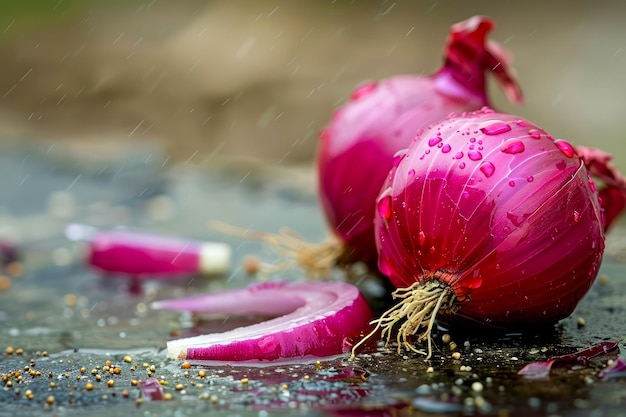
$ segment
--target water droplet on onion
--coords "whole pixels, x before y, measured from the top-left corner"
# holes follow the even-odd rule
[[[574,210],[573,215],[574,222],[577,223],[581,220],[581,215],[578,211]]]
[[[517,154],[523,152],[525,149],[523,142],[513,139],[514,140],[509,140],[504,143],[501,149],[502,152],[510,154]]]
[[[482,155],[480,152],[476,151],[471,151],[467,153],[470,160],[477,161],[481,159],[482,159]]]
[[[424,232],[422,231],[421,230],[418,234],[419,241],[422,246],[424,245],[426,237]]]
[[[436,145],[442,141],[441,137],[436,136],[431,138],[430,138],[428,142],[428,145],[431,146],[431,147]]]
[[[575,151],[572,145],[568,142],[560,139],[561,140],[556,140],[554,143],[557,147],[563,154],[569,158],[571,158],[575,155]]]
[[[527,177],[527,182],[529,182],[529,183],[534,181],[534,177],[531,175]]]
[[[518,120],[517,119],[516,124],[521,127],[525,127],[526,126],[526,122],[523,120]]]
[[[390,219],[391,215],[391,206],[392,200],[391,196],[387,195],[380,199],[377,204],[377,209],[378,213],[383,219],[388,220]]]
[[[541,137],[541,133],[539,130],[535,129],[530,129],[528,132],[531,138],[536,139],[540,139]]]
[[[490,125],[480,129],[484,134],[489,135],[496,135],[500,134],[505,133],[511,130],[511,126],[506,123],[502,122],[497,122]]]
[[[466,165],[465,162],[461,162],[459,165],[460,170],[461,169],[464,169]]]
[[[495,170],[495,165],[490,162],[483,162],[480,166],[480,171],[488,178],[492,176],[494,174]]]
[[[412,177],[415,176],[415,171],[414,169],[410,169],[408,172],[408,176]]]
[[[450,145],[446,144],[441,148],[442,153],[447,153],[451,151],[451,149]]]
[[[516,184],[514,180],[512,180],[508,182],[509,186],[514,187],[515,187]]]
[[[557,169],[561,170],[561,171],[565,169],[566,167],[566,162],[563,160],[562,160],[557,163],[556,164]]]
[[[457,154],[455,156],[456,159],[460,159],[464,156],[463,152],[457,152]]]

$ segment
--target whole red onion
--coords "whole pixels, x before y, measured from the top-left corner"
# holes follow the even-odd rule
[[[393,295],[401,301],[376,321],[388,340],[394,323],[406,318],[398,333],[399,348],[417,349],[410,343],[411,335],[417,334],[417,341],[428,339],[430,355],[430,331],[437,316],[476,322],[492,326],[509,327],[554,322],[569,315],[591,286],[598,272],[604,248],[604,220],[597,193],[589,172],[570,144],[563,140],[555,140],[541,128],[516,116],[496,113],[486,108],[480,111],[448,118],[429,127],[400,156],[377,200],[375,224],[380,269],[398,289]]]
[[[392,165],[393,157],[398,150],[406,148],[419,130],[455,112],[477,110],[489,104],[486,92],[485,73],[489,72],[495,75],[511,101],[518,103],[523,99],[515,78],[509,71],[504,49],[496,43],[486,39],[494,24],[488,17],[476,16],[452,26],[445,50],[445,64],[431,76],[406,75],[393,77],[377,82],[365,82],[353,92],[348,103],[336,111],[330,124],[322,133],[317,160],[319,176],[319,195],[327,220],[338,240],[336,255],[344,261],[363,261],[373,266],[377,262],[373,228],[374,202],[384,180]]]

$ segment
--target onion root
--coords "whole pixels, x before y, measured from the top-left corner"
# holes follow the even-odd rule
[[[385,347],[391,340],[394,326],[400,321],[404,320],[398,330],[396,338],[399,354],[403,348],[426,356],[428,360],[432,355],[432,330],[437,316],[440,312],[448,314],[455,312],[459,307],[455,304],[456,296],[451,287],[447,284],[435,279],[426,281],[418,281],[409,287],[396,289],[392,294],[394,299],[401,299],[398,303],[370,323],[376,325],[374,329],[353,347],[350,359],[354,359],[356,350],[380,330],[382,339],[385,339]],[[415,342],[420,343],[427,339],[428,351],[416,348],[412,340],[412,336],[418,334]]]
[[[209,226],[224,233],[254,239],[269,244],[272,249],[282,261],[275,264],[262,263],[260,267],[261,271],[267,273],[278,272],[288,270],[294,267],[298,267],[304,270],[306,275],[310,279],[318,278],[327,279],[332,269],[343,256],[345,248],[341,241],[333,236],[321,243],[310,243],[290,228],[281,228],[278,234],[254,231],[211,220]]]

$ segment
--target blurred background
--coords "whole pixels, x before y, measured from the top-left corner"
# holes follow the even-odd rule
[[[0,138],[16,144],[36,147],[67,146],[67,152],[105,158],[133,147],[153,147],[166,161],[202,164],[232,159],[253,160],[266,164],[310,164],[315,155],[318,132],[358,82],[405,73],[427,74],[438,68],[449,25],[479,13],[493,17],[498,27],[491,35],[514,54],[514,64],[526,96],[526,104],[516,108],[508,104],[491,79],[490,92],[496,107],[528,118],[555,135],[577,144],[596,146],[616,154],[615,165],[626,171],[626,152],[623,145],[626,85],[626,30],[624,26],[626,3],[619,1],[409,1],[321,0],[301,1],[275,0],[202,1],[126,0],[25,0],[0,4]]]

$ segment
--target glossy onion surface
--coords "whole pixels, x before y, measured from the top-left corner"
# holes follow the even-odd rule
[[[453,290],[459,308],[454,316],[485,324],[505,327],[556,321],[569,315],[593,283],[602,259],[604,240],[602,215],[594,185],[584,165],[568,142],[554,139],[541,128],[520,118],[484,109],[461,117],[452,117],[431,126],[400,156],[378,198],[375,222],[380,269],[398,289],[434,279],[447,283]]]
[[[393,156],[398,150],[406,148],[419,130],[453,113],[479,109],[488,104],[484,73],[494,73],[512,102],[522,101],[521,92],[513,76],[509,73],[504,50],[495,43],[487,41],[487,34],[495,27],[489,18],[477,16],[452,26],[445,51],[445,65],[431,76],[402,75],[375,82],[365,82],[353,92],[349,102],[335,112],[331,122],[321,134],[317,160],[320,200],[329,225],[348,249],[347,260],[359,260],[376,265],[376,252],[373,229],[374,203],[381,186],[392,165]]]

